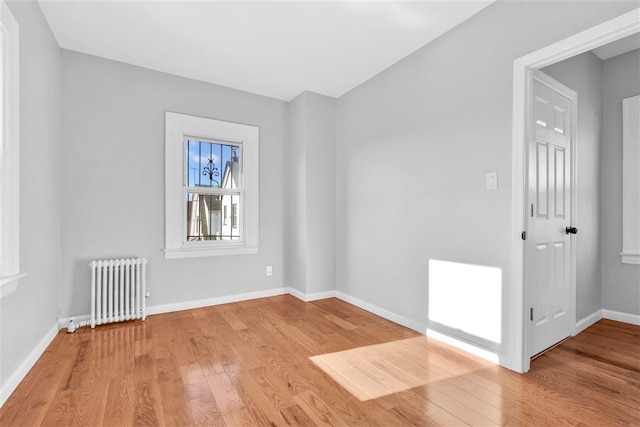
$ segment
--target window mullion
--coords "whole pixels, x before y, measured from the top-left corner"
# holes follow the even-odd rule
[[[224,189],[209,187],[195,187],[183,186],[185,193],[192,193],[208,195],[236,195],[241,196],[244,190],[240,189]]]

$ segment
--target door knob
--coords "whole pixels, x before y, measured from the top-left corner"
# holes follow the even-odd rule
[[[577,234],[578,230],[576,227],[566,227],[565,229],[565,233],[568,234]]]

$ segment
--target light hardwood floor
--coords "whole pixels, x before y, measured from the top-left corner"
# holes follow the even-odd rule
[[[139,321],[78,330],[75,334],[60,333],[0,411],[0,425],[228,425],[370,425],[389,426],[412,425],[640,425],[640,327],[604,320],[533,361],[530,373],[520,376],[335,299],[304,303],[291,296],[281,296],[148,317],[145,323]],[[308,357],[400,340],[418,340],[426,355],[416,362],[398,355],[398,363],[423,372],[421,385],[403,391],[363,401],[353,396],[313,363]]]

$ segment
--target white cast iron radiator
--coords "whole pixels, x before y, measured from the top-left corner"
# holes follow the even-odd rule
[[[135,319],[145,320],[146,316],[145,297],[146,292],[145,281],[145,268],[147,260],[143,258],[132,258],[132,259],[98,260],[90,262],[92,271],[91,290],[91,317],[90,324],[93,329],[97,325]]]

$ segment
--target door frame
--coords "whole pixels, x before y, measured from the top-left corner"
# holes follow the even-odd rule
[[[521,238],[521,233],[526,230],[527,181],[525,176],[527,169],[526,145],[527,141],[527,104],[531,94],[532,70],[542,68],[636,33],[640,32],[640,10],[638,8],[603,23],[514,60],[513,75],[512,177],[513,181],[512,190],[511,253],[511,275],[512,291],[509,300],[512,329],[511,334],[511,355],[508,366],[515,371],[523,373],[530,369],[530,360],[527,349],[528,341],[528,324],[526,290],[524,286],[524,242]]]

